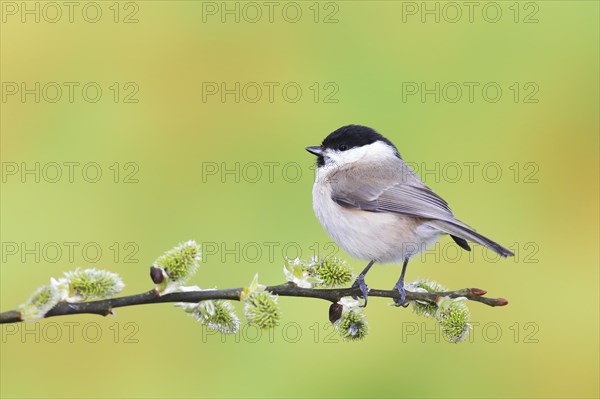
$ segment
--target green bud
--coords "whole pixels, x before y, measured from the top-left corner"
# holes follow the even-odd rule
[[[342,313],[342,317],[336,323],[337,330],[344,340],[361,340],[368,334],[368,327],[365,314],[357,309],[352,310],[349,310]]]
[[[62,295],[59,287],[59,283],[56,279],[51,279],[51,284],[40,287],[35,291],[25,303],[19,306],[18,310],[21,314],[22,319],[26,321],[33,321],[44,317],[48,311],[58,304],[61,300]]]
[[[93,269],[86,269],[82,270],[78,268],[74,271],[64,273],[67,282],[69,287],[69,297],[66,301],[74,302],[106,298],[111,297],[121,292],[125,285],[117,274],[105,270]]]
[[[298,258],[294,259],[286,259],[286,263],[284,265],[284,274],[287,281],[292,283],[301,288],[312,288],[323,281],[315,277],[315,272],[312,267],[312,264],[307,264]]]
[[[198,321],[208,327],[209,329],[219,331],[226,334],[236,334],[239,330],[240,323],[233,306],[230,302],[219,300],[207,300],[195,304],[181,303],[175,304],[191,315]]]
[[[180,286],[186,282],[196,271],[201,261],[201,247],[194,241],[188,241],[169,250],[155,261],[151,269],[151,277],[157,286],[158,291],[164,294],[175,291]]]
[[[462,341],[467,337],[470,327],[469,321],[470,319],[470,313],[468,308],[465,303],[466,299],[462,297],[453,299],[448,297],[443,297],[438,302],[438,310],[436,314],[436,318],[441,328],[442,332],[447,339],[452,342],[458,342]]]
[[[354,275],[349,265],[344,261],[336,257],[328,257],[315,262],[313,267],[315,275],[322,283],[317,285],[324,287],[336,287],[345,285],[354,280]]]
[[[291,260],[287,258],[284,267],[284,272],[287,281],[292,282],[301,288],[324,287],[336,287],[345,285],[353,280],[355,276],[347,263],[335,257],[320,259],[313,258],[308,264],[298,258]]]
[[[233,306],[230,302],[219,300],[209,301],[201,302],[198,307],[201,311],[199,313],[200,318],[198,320],[204,324],[209,328],[228,334],[236,334],[239,330],[240,323]]]
[[[443,334],[450,342],[459,342],[465,339],[469,331],[470,327],[469,323],[470,317],[470,313],[468,308],[465,303],[467,298],[462,297],[453,299],[448,297],[440,297],[437,303],[432,303],[424,301],[410,301],[414,312],[420,315],[435,318],[439,324]],[[446,287],[434,281],[418,280],[407,285],[406,289],[415,292],[443,292],[447,291]]]
[[[343,306],[341,317],[333,324],[342,338],[347,341],[354,341],[363,339],[368,334],[368,324],[362,307],[359,307],[359,302],[349,297],[344,297],[337,303]]]
[[[279,325],[280,313],[279,308],[277,303],[278,297],[265,290],[265,286],[258,283],[258,273],[254,278],[250,286],[244,289],[239,298],[244,302],[244,308],[246,317],[249,323],[257,326],[261,328],[271,328]]]
[[[407,285],[406,288],[407,291],[420,292],[442,292],[447,291],[445,287],[434,281],[424,280],[418,280],[414,282]],[[427,302],[423,301],[411,301],[410,303],[415,313],[421,315],[428,317],[434,317],[439,307],[434,303]]]

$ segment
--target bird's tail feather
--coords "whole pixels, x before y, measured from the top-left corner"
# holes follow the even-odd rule
[[[497,243],[478,233],[464,226],[447,221],[437,220],[433,220],[427,223],[448,234],[462,238],[482,245],[492,250],[503,257],[514,256],[513,252],[503,247]]]

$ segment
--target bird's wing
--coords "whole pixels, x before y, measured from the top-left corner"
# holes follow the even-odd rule
[[[375,212],[388,212],[429,219],[442,220],[466,226],[455,218],[446,201],[436,194],[422,182],[410,167],[399,158],[391,162],[387,162],[372,168],[346,168],[338,171],[332,175],[330,182],[332,189],[332,199],[341,206]]]
[[[503,257],[514,256],[513,252],[482,235],[455,218],[447,203],[422,182],[414,172],[403,161],[399,159],[393,163],[386,162],[381,164],[376,168],[359,170],[350,168],[333,173],[330,180],[330,184],[332,188],[332,199],[341,206],[373,212],[388,212],[429,219],[428,224],[450,235],[463,249],[470,250],[467,240],[475,242],[491,249]]]

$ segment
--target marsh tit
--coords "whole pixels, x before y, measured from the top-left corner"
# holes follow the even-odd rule
[[[364,280],[365,276],[374,263],[403,263],[401,275],[394,287],[399,293],[400,298],[394,300],[397,306],[404,306],[405,299],[404,278],[409,259],[438,240],[441,235],[447,234],[462,248],[470,252],[469,241],[485,246],[503,257],[514,256],[513,252],[476,232],[472,228],[455,218],[446,201],[431,190],[402,159],[396,147],[387,139],[371,128],[357,125],[349,125],[340,128],[327,136],[320,146],[306,147],[307,151],[317,156],[316,178],[313,188],[313,208],[318,219],[331,238],[351,256],[370,262],[358,276],[352,287],[359,287],[366,304],[368,296],[368,290]]]

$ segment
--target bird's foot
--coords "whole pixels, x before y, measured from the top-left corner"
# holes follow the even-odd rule
[[[394,298],[394,302],[397,307],[403,306],[401,307],[407,307],[409,303],[405,303],[406,297],[406,292],[404,286],[403,281],[399,281],[394,287],[393,290],[394,290],[398,291],[400,295],[400,299]]]
[[[359,287],[362,294],[362,298],[364,299],[364,303],[359,307],[366,307],[368,299],[368,290],[369,290],[364,280],[364,275],[360,274],[355,281],[352,286],[352,288],[354,288]],[[352,295],[353,299],[358,299],[357,295]]]

